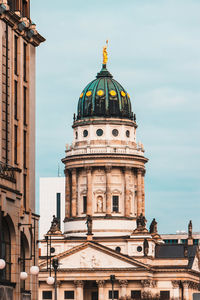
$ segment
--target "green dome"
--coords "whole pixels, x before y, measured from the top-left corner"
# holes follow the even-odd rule
[[[78,104],[77,119],[78,120],[90,117],[103,117],[110,118],[108,117],[120,118],[133,119],[133,111],[132,113],[130,98],[128,94],[121,85],[117,82],[106,68],[106,65],[103,65],[101,71],[97,74],[96,79],[89,83],[85,88],[81,94],[79,100]]]

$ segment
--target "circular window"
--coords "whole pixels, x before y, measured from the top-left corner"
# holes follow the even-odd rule
[[[116,136],[114,137],[118,136],[119,133],[117,129],[113,129],[112,132],[113,136]]]
[[[88,131],[86,130],[83,131],[83,136],[86,137],[88,136]]]
[[[138,246],[137,249],[138,252],[141,252],[142,251],[142,247],[140,246]]]
[[[129,137],[130,137],[130,131],[128,129],[126,132],[126,136]]]
[[[98,129],[96,132],[97,136],[102,136],[103,134],[103,130],[102,129]]]
[[[121,252],[121,248],[120,247],[116,247],[115,250],[116,252],[120,253]]]
[[[76,130],[75,135],[76,140],[78,137],[78,132]]]

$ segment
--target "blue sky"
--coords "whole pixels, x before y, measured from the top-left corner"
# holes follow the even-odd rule
[[[64,156],[65,144],[70,144],[72,137],[72,121],[80,93],[87,83],[94,79],[101,67],[102,55],[102,48],[107,38],[109,42],[108,55],[108,68],[116,80],[120,82],[131,96],[133,109],[136,114],[138,126],[137,133],[137,140],[143,142],[149,162],[146,166],[147,170],[145,179],[146,203],[146,216],[149,222],[154,216],[157,220],[159,232],[174,232],[178,230],[187,230],[188,221],[192,218],[194,231],[200,231],[200,137],[200,41],[199,37],[200,23],[199,13],[200,9],[200,2],[196,0],[187,1],[129,0],[100,0],[71,1],[33,0],[31,8],[32,19],[37,25],[38,31],[46,38],[46,42],[37,49],[37,157],[36,182],[38,191],[38,178],[45,176],[56,176],[59,162]]]

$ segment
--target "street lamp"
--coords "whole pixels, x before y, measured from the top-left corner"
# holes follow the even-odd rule
[[[52,261],[53,271],[54,269],[54,276],[55,274],[54,278],[50,276],[51,277],[48,277],[46,282],[48,283],[46,284],[53,285],[54,283],[55,294],[55,298],[53,299],[57,300],[57,272],[59,265],[58,259],[56,258],[55,257]]]
[[[110,278],[112,286],[112,300],[114,300],[114,287],[115,275],[110,275]]]

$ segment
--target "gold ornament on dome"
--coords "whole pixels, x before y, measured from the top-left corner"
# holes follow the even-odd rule
[[[121,91],[122,98],[123,97],[127,96],[125,95],[127,94],[123,91]]]
[[[127,93],[128,98],[130,98],[130,95]]]
[[[116,92],[113,90],[111,90],[110,93],[111,96],[116,96]]]
[[[107,48],[108,44],[108,40],[106,40],[106,44],[103,48],[103,64],[107,64],[108,59]]]
[[[97,93],[98,96],[103,96],[104,95],[104,91],[102,90],[98,90]]]
[[[83,93],[81,93],[80,98],[84,97],[83,96]]]
[[[92,94],[91,90],[90,92],[89,90],[86,94],[87,97],[91,96]]]

